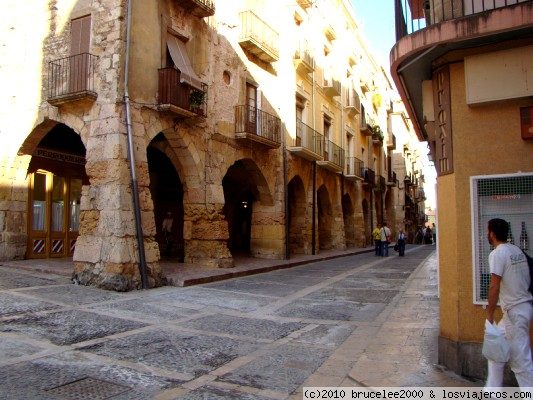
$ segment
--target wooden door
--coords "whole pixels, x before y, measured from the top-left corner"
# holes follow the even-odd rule
[[[91,24],[91,15],[71,20],[71,46],[69,68],[69,92],[74,93],[84,91],[88,89],[88,82],[90,66],[91,61],[89,56]]]
[[[247,83],[246,86],[246,111],[247,115],[246,122],[246,132],[256,134],[257,128],[257,88],[251,84]]]

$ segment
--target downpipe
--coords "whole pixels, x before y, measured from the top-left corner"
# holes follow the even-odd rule
[[[135,163],[135,157],[133,147],[133,141],[131,117],[129,93],[128,89],[129,79],[129,59],[131,39],[131,27],[132,5],[132,0],[127,0],[127,19],[126,42],[124,85],[124,96],[126,119],[126,126],[128,142],[127,151],[130,167],[131,182],[137,242],[139,257],[139,270],[141,278],[142,289],[148,289],[148,282],[144,243],[144,237],[142,227],[139,194]]]

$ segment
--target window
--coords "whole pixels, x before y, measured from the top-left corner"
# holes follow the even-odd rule
[[[533,174],[529,173],[514,174],[471,177],[471,200],[473,259],[473,297],[474,304],[486,304],[490,279],[490,271],[488,263],[488,255],[492,249],[486,238],[486,230],[488,221],[493,218],[502,218],[510,224],[510,232],[507,240],[513,243],[532,255],[530,239],[533,235]]]

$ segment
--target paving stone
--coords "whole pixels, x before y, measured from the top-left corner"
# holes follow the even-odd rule
[[[269,320],[259,319],[244,318],[222,315],[214,315],[187,322],[186,326],[192,328],[208,332],[216,332],[244,336],[256,339],[267,339],[276,340],[286,336],[295,331],[301,329],[306,326],[306,324],[289,322],[278,322]]]
[[[336,300],[342,300],[355,302],[374,303],[381,303],[388,304],[399,292],[395,290],[381,290],[359,289],[340,288],[328,287],[314,292],[304,297],[304,299],[319,299],[335,301]]]
[[[176,320],[196,314],[198,311],[177,306],[175,304],[160,302],[155,302],[150,299],[143,298],[97,305],[89,308],[92,310],[98,311],[99,310],[124,318],[130,317],[144,320],[144,321],[156,323],[164,320],[169,321]]]
[[[59,279],[57,280],[28,275],[17,272],[13,270],[0,269],[0,289],[11,289],[36,286],[56,285],[60,282],[64,282],[67,280]]]
[[[221,290],[241,292],[253,294],[258,294],[276,297],[283,297],[291,294],[301,289],[303,287],[298,286],[268,282],[253,282],[238,280],[225,281],[227,282],[210,284],[203,287]]]
[[[59,308],[57,305],[43,301],[31,299],[26,297],[6,292],[0,292],[0,317],[8,317],[16,314],[34,312]]]
[[[139,328],[146,326],[145,324],[101,315],[93,313],[77,310],[70,310],[50,313],[45,315],[27,315],[21,318],[8,320],[4,321],[0,326],[0,331],[7,332],[18,332],[27,336],[47,339],[57,345],[66,345],[102,337]]]
[[[22,292],[32,296],[39,297],[71,305],[73,304],[80,305],[106,301],[110,300],[119,299],[125,295],[100,289],[79,285],[69,284],[71,285],[65,285],[50,287],[39,288],[23,290]]]
[[[306,344],[321,345],[333,347],[336,347],[343,343],[355,328],[353,326],[345,325],[321,325],[313,329],[304,333],[297,338],[295,342]]]
[[[43,350],[43,349],[15,339],[10,338],[0,337],[0,362],[4,362],[11,358],[14,358],[33,354]]]
[[[411,273],[406,271],[404,273],[403,271],[397,272],[390,272],[374,271],[368,270],[358,274],[357,275],[357,276],[363,278],[396,279],[400,279],[405,280],[409,277]]]
[[[401,280],[395,279],[379,279],[374,277],[372,278],[362,278],[358,276],[352,276],[334,284],[335,287],[344,288],[354,288],[377,289],[399,289],[403,286],[405,282]]]
[[[54,395],[54,388],[88,378],[128,388],[126,392],[112,399],[143,399],[152,398],[159,390],[175,387],[184,382],[176,379],[161,377],[148,373],[135,370],[108,362],[104,364],[90,359],[78,352],[68,352],[56,356],[40,358],[29,362],[0,367],[0,398],[13,400],[42,399],[52,399],[56,400],[65,398]],[[77,396],[73,398],[86,398]]]
[[[259,345],[249,341],[220,337],[194,334],[172,331],[153,331],[136,334],[126,337],[114,339],[101,343],[84,347],[81,350],[119,359],[141,363],[147,365],[193,375],[197,377],[214,370],[240,356],[245,355],[257,349]]]
[[[373,321],[384,309],[387,304],[373,303],[366,304],[364,303],[357,303],[340,300],[335,300],[329,301],[323,300],[301,299],[281,308],[275,312],[276,315],[294,318],[304,318],[321,320],[362,321]]]
[[[237,399],[248,400],[269,400],[269,398],[253,394],[241,392],[234,389],[219,388],[209,387],[201,387],[203,388],[196,389],[186,394],[173,398],[173,400],[233,400]]]
[[[201,304],[207,306],[214,306],[223,309],[228,309],[246,312],[254,311],[276,300],[274,298],[270,299],[265,297],[251,295],[244,293],[236,293],[211,289],[204,287],[195,287],[193,288],[177,288],[173,291],[152,297],[152,301],[156,301],[160,300],[166,302],[186,303]]]
[[[244,386],[249,386],[261,389],[270,389],[289,394],[298,388],[329,356],[330,350],[308,347],[292,345],[284,345],[277,348],[270,353],[243,366],[230,373],[224,375],[219,378],[220,381],[233,383]]]
[[[320,277],[313,277],[296,274],[290,275],[286,273],[287,271],[272,273],[263,274],[259,274],[252,277],[244,278],[241,280],[251,282],[272,282],[285,285],[292,285],[302,287],[310,286],[315,285],[324,281],[324,278]]]

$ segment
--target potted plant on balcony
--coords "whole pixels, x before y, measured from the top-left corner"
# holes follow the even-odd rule
[[[384,135],[379,125],[374,125],[372,128],[372,137],[374,141],[378,141],[382,143],[384,139]]]
[[[205,98],[205,92],[202,91],[197,89],[194,89],[190,92],[189,97],[189,102],[191,110],[196,111],[203,105]]]

